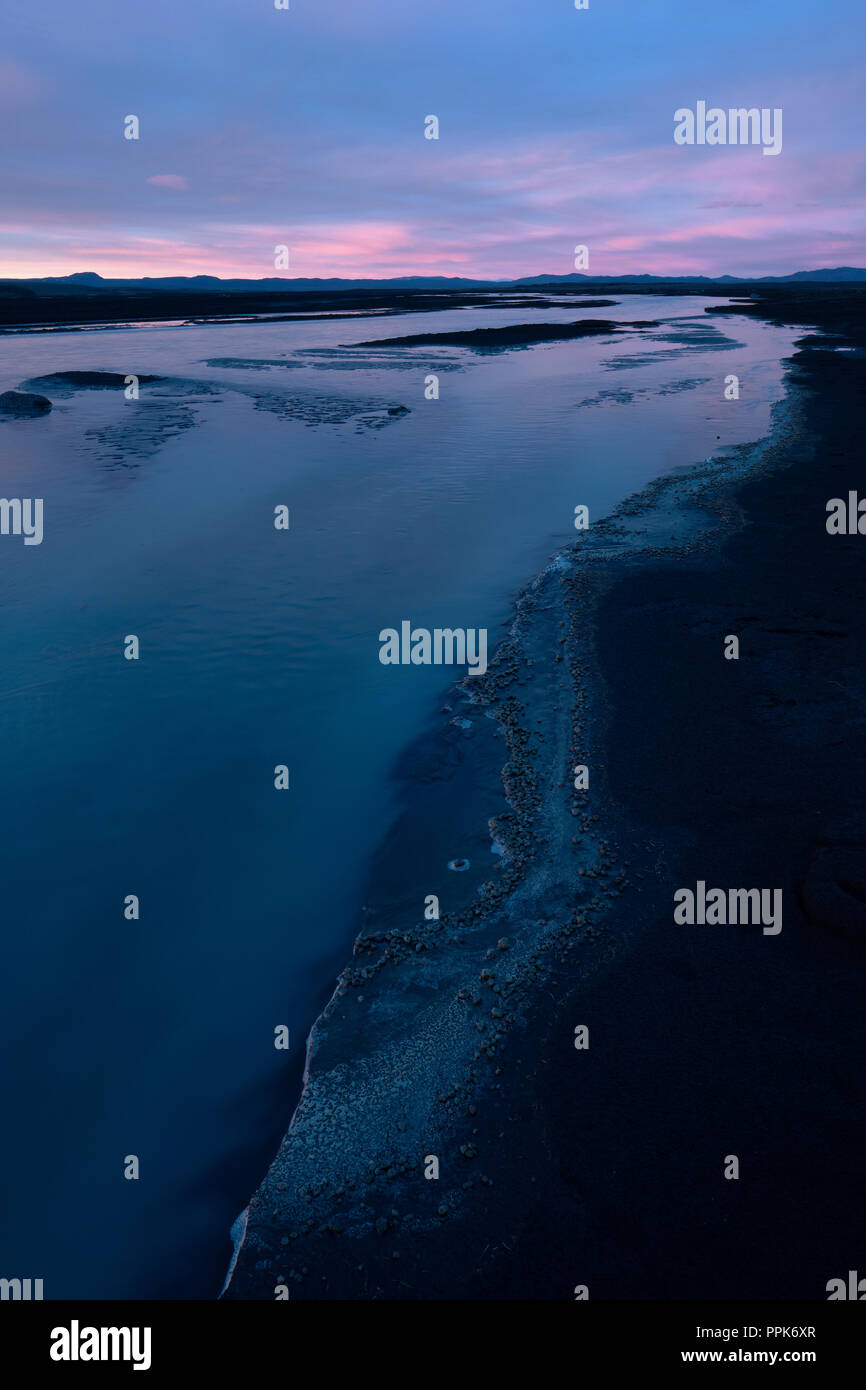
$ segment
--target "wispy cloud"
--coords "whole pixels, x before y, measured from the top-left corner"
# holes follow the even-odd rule
[[[188,178],[182,175],[172,174],[161,174],[148,177],[146,181],[149,184],[175,190],[186,190],[190,187]]]
[[[398,0],[328,0],[282,13],[241,0],[210,0],[204,25],[196,6],[145,5],[130,29],[116,23],[113,0],[81,0],[75,10],[54,6],[49,42],[41,8],[14,4],[6,23],[0,72],[4,226],[0,231],[3,274],[34,274],[93,269],[105,274],[206,273],[255,277],[273,275],[274,245],[290,246],[290,274],[380,276],[420,271],[495,277],[573,270],[573,246],[589,245],[591,272],[778,273],[837,260],[866,263],[864,129],[856,92],[858,58],[849,39],[862,0],[837,0],[834,24],[816,30],[812,0],[764,0],[757,15],[749,0],[733,0],[730,30],[699,8],[684,25],[672,0],[648,6],[614,0],[583,14],[566,6],[503,6],[499,0],[439,0],[430,12]],[[763,160],[758,149],[675,147],[673,110],[703,97],[723,105],[783,105],[785,139],[780,157]],[[127,113],[140,116],[141,139],[122,138]],[[423,139],[426,114],[440,117],[440,140]]]

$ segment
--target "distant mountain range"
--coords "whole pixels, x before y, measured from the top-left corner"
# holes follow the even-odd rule
[[[540,274],[512,280],[485,280],[457,277],[427,276],[406,276],[381,279],[303,278],[222,279],[209,275],[165,277],[146,277],[135,279],[107,279],[94,272],[81,272],[63,276],[0,281],[8,291],[13,287],[51,289],[58,291],[140,290],[145,291],[259,292],[270,291],[290,292],[340,290],[451,290],[524,288],[545,285],[605,284],[614,285],[639,284],[769,284],[866,282],[866,269],[849,267],[795,272],[784,276],[745,277],[733,276],[660,276],[648,274],[609,276],[592,276],[576,272],[564,275]]]

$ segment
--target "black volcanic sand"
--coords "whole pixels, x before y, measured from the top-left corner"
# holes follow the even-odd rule
[[[418,334],[383,339],[363,341],[353,346],[370,347],[449,345],[489,349],[511,347],[566,340],[599,334],[609,334],[619,331],[620,325],[613,321],[585,319],[573,323],[549,324],[516,324],[495,328],[482,328],[471,330],[456,330]],[[584,307],[598,307],[614,305],[617,301],[592,301]],[[628,326],[639,327],[644,325],[637,323]],[[647,326],[655,326],[648,321]]]
[[[193,323],[254,321],[263,314],[273,321],[304,321],[312,318],[333,319],[429,312],[460,307],[493,306],[550,308],[550,299],[539,291],[443,289],[374,289],[264,290],[155,288],[142,285],[126,287],[46,284],[35,282],[0,282],[0,332],[39,331],[101,325],[115,326],[142,321],[183,320]],[[566,286],[563,291],[583,303],[588,289],[584,286]],[[548,292],[559,296],[561,286],[553,285]],[[673,293],[696,292],[679,287]]]
[[[21,385],[27,388],[39,388],[53,391],[55,395],[71,396],[76,391],[86,389],[116,390],[126,387],[128,378],[125,374],[105,371],[71,370],[48,374],[30,379]],[[156,375],[138,375],[137,380],[138,384],[149,384],[166,380],[164,377]]]
[[[354,958],[311,1037],[306,1088],[288,1135],[250,1207],[246,1235],[226,1297],[272,1299],[277,1283],[288,1283],[292,1299],[572,1299],[579,1284],[594,1298],[826,1298],[826,1281],[862,1266],[866,929],[866,636],[861,591],[866,537],[828,536],[825,503],[859,484],[866,363],[866,294],[848,289],[826,295],[767,292],[750,312],[831,330],[842,352],[807,334],[789,368],[788,394],[765,445],[661,479],[602,523],[520,596],[514,627],[485,677],[468,679],[443,713],[420,778],[375,870]],[[759,926],[684,926],[673,923],[673,892],[704,878],[708,886],[783,888],[783,932],[764,937]],[[485,878],[443,872],[444,854],[463,854],[482,868],[486,819],[508,854]],[[590,791],[573,791],[569,771],[576,761],[590,766]],[[421,921],[426,893],[442,892],[442,920]],[[726,634],[740,635],[740,661],[723,659]],[[425,1156],[439,1157],[439,1180],[424,1180]],[[726,1156],[739,1156],[740,1179],[724,1180]],[[574,1028],[589,1026],[589,1050],[574,1049]]]

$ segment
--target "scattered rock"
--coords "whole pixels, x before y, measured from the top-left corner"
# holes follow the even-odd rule
[[[38,394],[10,390],[0,394],[0,414],[12,415],[23,418],[33,418],[49,413],[52,408],[52,402],[46,397]]]

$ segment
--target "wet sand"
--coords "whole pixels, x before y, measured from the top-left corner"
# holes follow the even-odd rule
[[[856,1229],[864,1149],[862,1004],[866,918],[864,623],[860,600],[864,537],[827,535],[825,502],[858,486],[866,367],[863,290],[756,291],[750,312],[805,327],[771,437],[758,447],[663,478],[595,527],[520,596],[512,633],[483,678],[467,681],[420,745],[407,754],[407,809],[375,867],[354,957],[311,1036],[303,1097],[274,1163],[252,1202],[226,1298],[270,1298],[284,1282],[295,1299],[569,1299],[581,1283],[593,1298],[826,1298],[825,1283],[862,1259],[863,1231]],[[709,886],[783,888],[784,930],[770,937],[757,926],[680,926],[673,921],[673,891],[703,879]],[[437,853],[470,858],[436,922],[422,919],[431,836]],[[590,767],[589,791],[571,787],[574,764]],[[740,661],[723,659],[724,636],[740,636]],[[740,1179],[724,1179],[727,1156],[739,1156]],[[579,1025],[589,1027],[589,1049],[573,1046]],[[424,1179],[426,1158],[436,1155],[439,1179]]]

